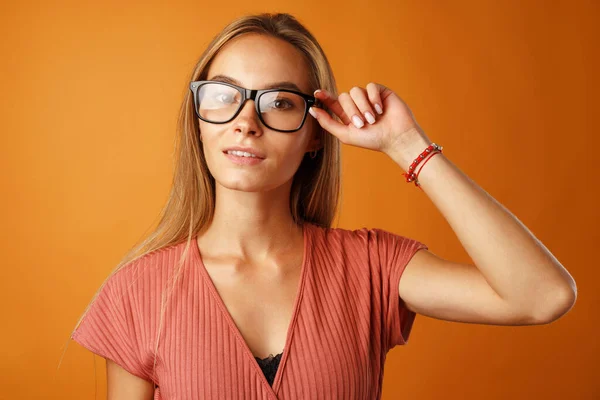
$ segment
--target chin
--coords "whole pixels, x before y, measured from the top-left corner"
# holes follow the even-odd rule
[[[268,172],[275,172],[268,169],[257,169],[254,171],[236,168],[220,168],[211,169],[209,163],[209,169],[215,180],[216,185],[226,189],[247,192],[265,192],[274,190],[284,185],[293,179],[293,174],[289,179],[281,174],[276,174],[276,176]]]
[[[272,185],[265,185],[265,183],[248,181],[249,180],[227,179],[222,180],[217,180],[216,183],[224,188],[231,190],[247,192],[256,192],[267,191],[272,189]]]

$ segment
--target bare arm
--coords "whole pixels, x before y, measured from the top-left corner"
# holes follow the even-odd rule
[[[475,265],[451,262],[438,257],[426,250],[417,252],[406,267],[399,286],[400,296],[411,310],[436,318],[454,321],[503,325],[519,325],[540,324],[552,322],[570,310],[578,296],[575,281],[563,266],[537,238],[508,210],[464,174],[441,153],[426,164],[419,176],[421,187],[445,217]],[[417,136],[416,144],[409,146],[413,154],[417,154],[429,145],[425,140]],[[397,154],[391,153],[392,158],[406,170],[408,161]]]
[[[418,251],[408,263],[399,284],[399,293],[409,309],[419,313],[441,319],[455,321],[504,325],[549,323],[572,309],[577,297],[577,287],[571,275],[540,241],[509,211],[463,173],[442,154],[437,154],[424,167],[418,178],[423,190],[448,222],[475,265],[457,263],[441,259],[425,249]],[[342,143],[383,152],[392,158],[403,170],[408,171],[413,160],[430,145],[431,141],[417,123],[408,105],[391,89],[371,81],[364,89],[355,85],[349,92],[334,96],[324,90],[316,91],[315,95],[340,121],[335,120],[323,109],[311,107],[311,113],[326,131],[336,136]],[[377,117],[376,121],[365,125],[360,118],[367,113]],[[352,116],[361,123],[353,124],[348,116]],[[375,115],[376,105],[381,107]]]
[[[107,400],[152,400],[154,395],[154,384],[130,373],[119,365],[109,359],[106,359],[107,377]]]

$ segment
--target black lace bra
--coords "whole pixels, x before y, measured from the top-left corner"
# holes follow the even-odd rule
[[[272,386],[279,364],[281,357],[283,353],[280,353],[275,356],[271,354],[267,357],[263,359],[256,357],[255,358],[270,385]]]

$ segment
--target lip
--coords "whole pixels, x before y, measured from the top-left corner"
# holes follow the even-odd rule
[[[233,147],[228,147],[223,150],[223,154],[224,152],[227,156],[227,151],[233,150],[237,151],[241,151],[250,153],[254,155],[258,158],[260,159],[264,159],[265,157],[263,153],[257,149],[249,147],[231,146]]]
[[[265,160],[263,158],[253,157],[249,157],[239,156],[231,154],[224,152],[223,154],[230,160],[235,164],[248,166],[255,165],[260,163]]]

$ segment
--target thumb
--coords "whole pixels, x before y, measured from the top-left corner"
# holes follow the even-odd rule
[[[348,127],[345,125],[333,119],[325,110],[314,107],[309,107],[309,113],[317,120],[321,127],[338,138],[345,144],[348,133]]]

